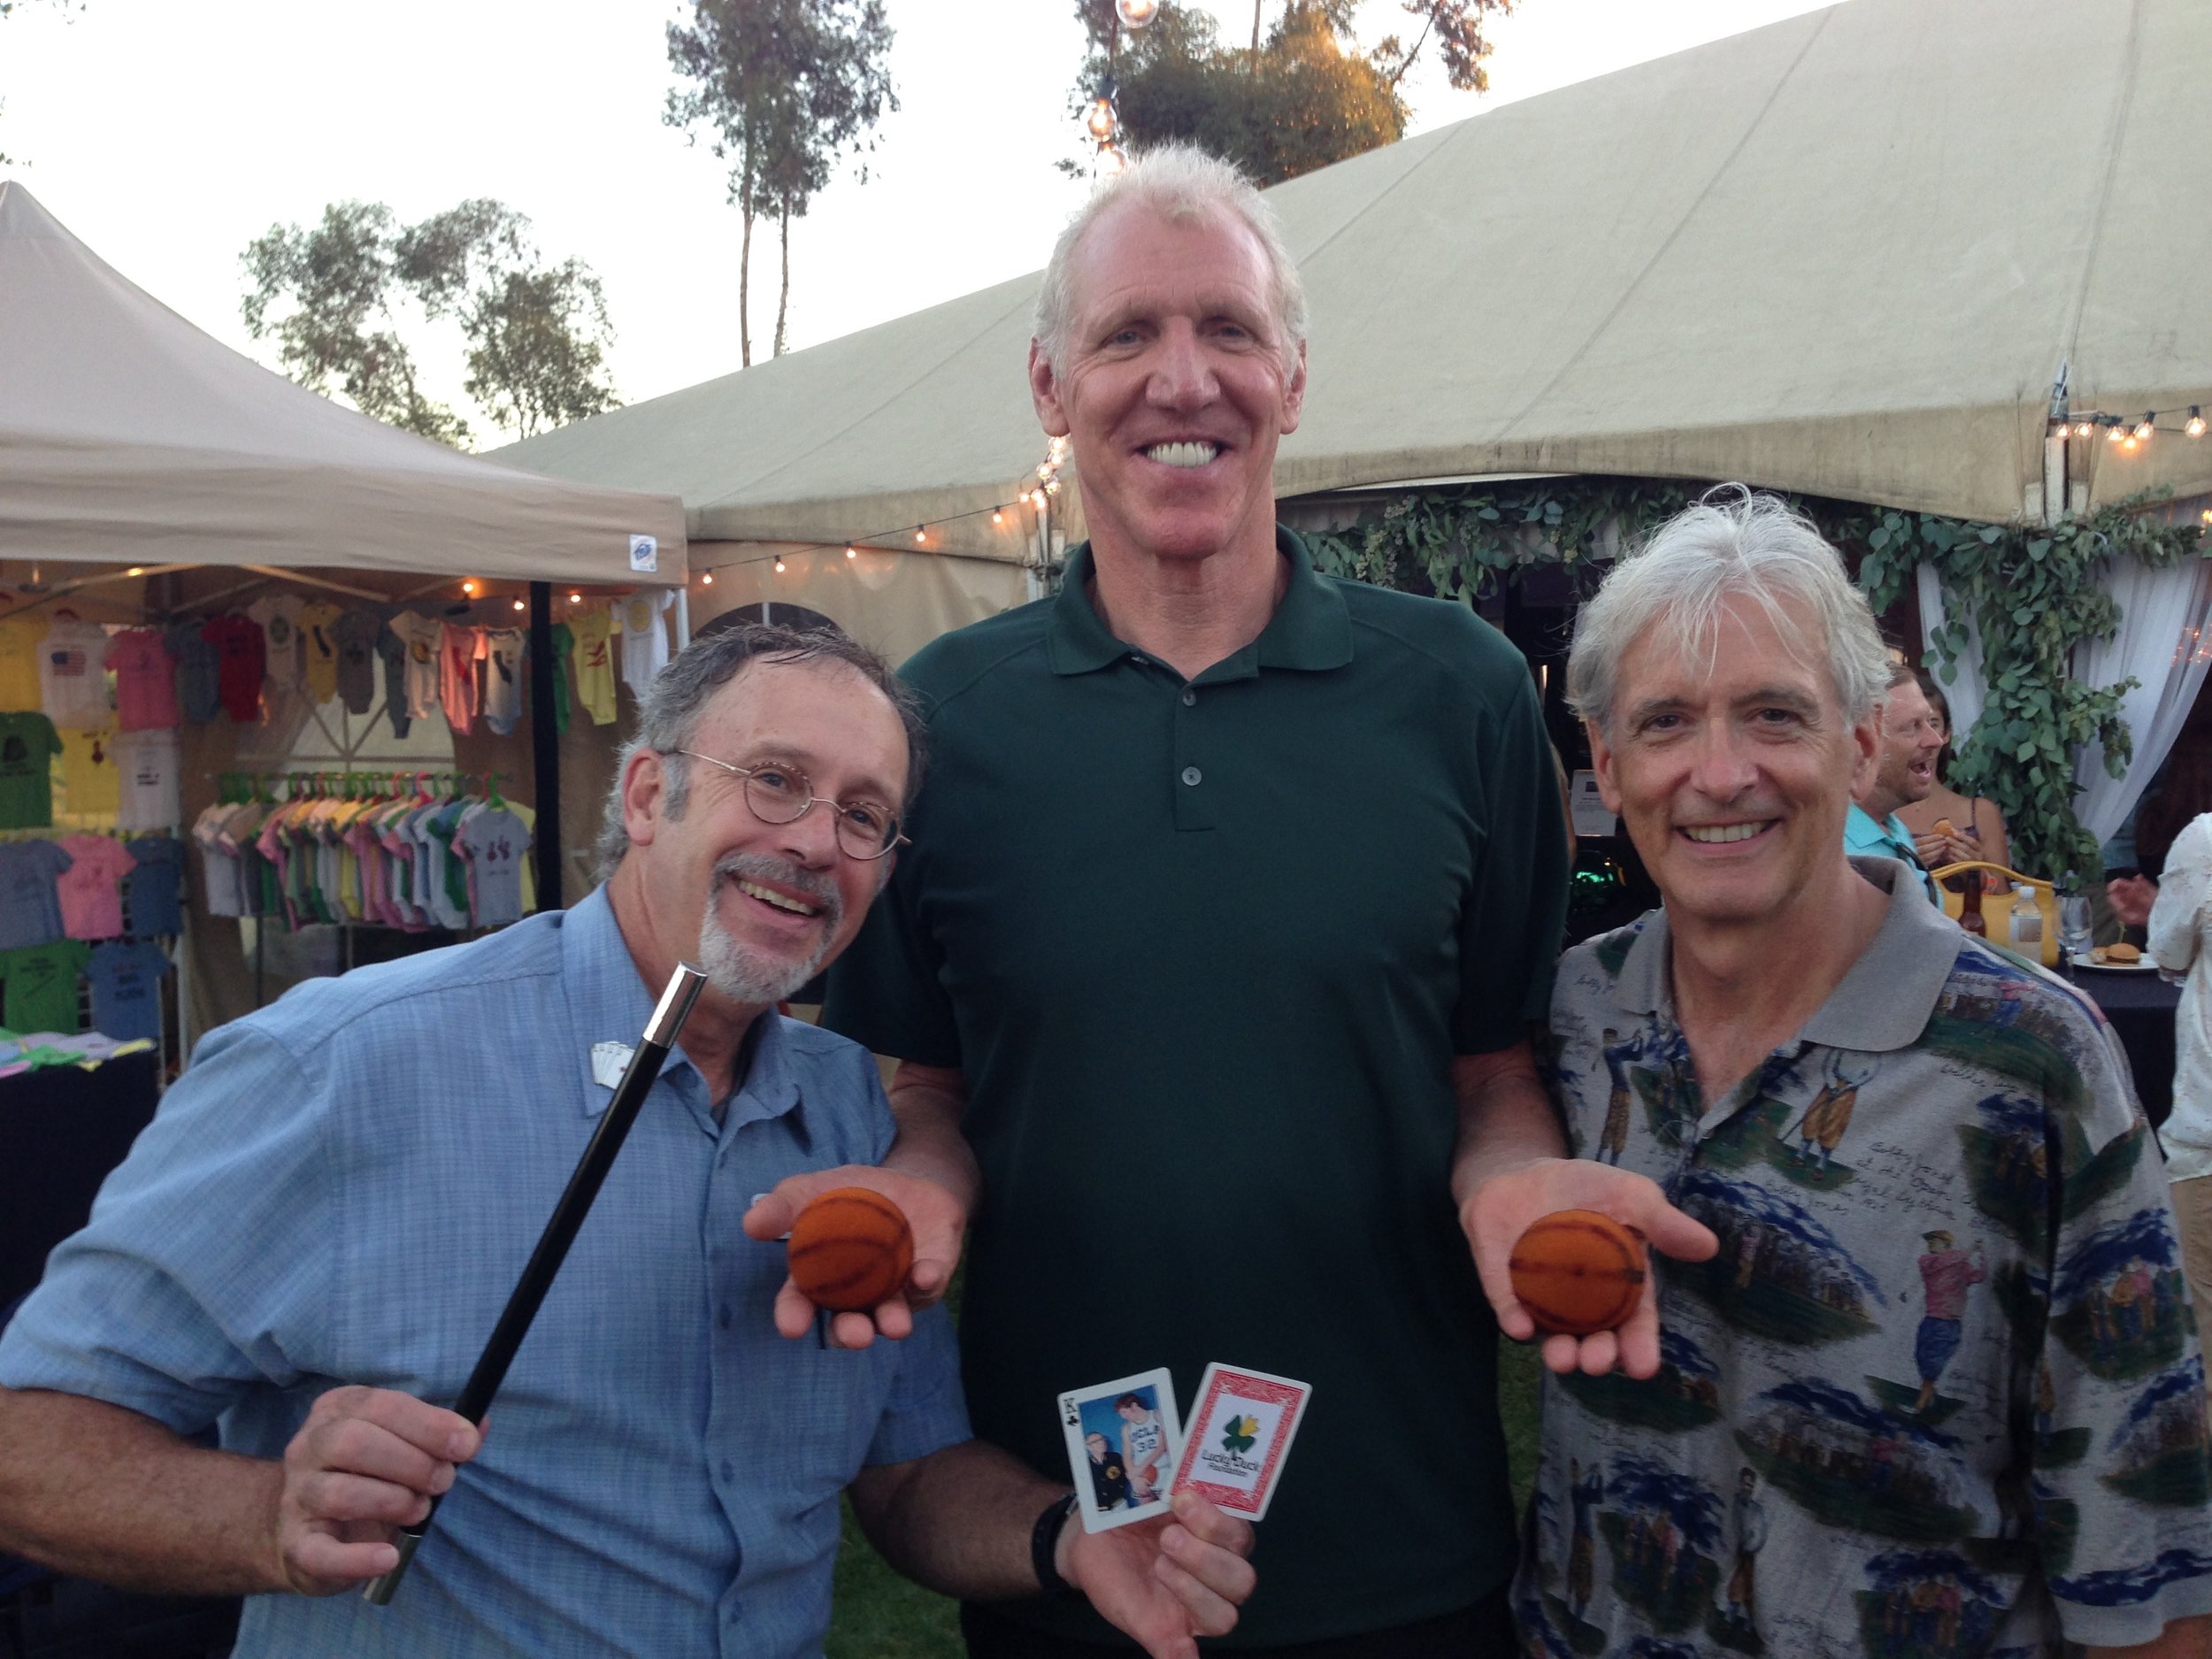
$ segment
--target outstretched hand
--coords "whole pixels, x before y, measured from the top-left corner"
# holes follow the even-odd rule
[[[1067,1581],[1083,1592],[1101,1616],[1141,1644],[1153,1659],[1197,1659],[1196,1637],[1228,1633],[1257,1580],[1248,1557],[1255,1543],[1253,1527],[1187,1489],[1171,1498],[1173,1514],[1097,1533],[1084,1532],[1079,1517],[1071,1515],[1060,1539],[1057,1564]]]
[[[2144,876],[2138,875],[2113,879],[2107,885],[2107,896],[2110,908],[2124,926],[2141,928],[2147,926],[2150,913],[2158,894],[2158,885]]]
[[[1472,1249],[1480,1280],[1503,1333],[1514,1340],[1527,1341],[1537,1333],[1534,1319],[1512,1292],[1509,1263],[1513,1247],[1527,1226],[1544,1215],[1563,1209],[1586,1209],[1609,1215],[1640,1231],[1654,1249],[1686,1262],[1704,1261],[1717,1253],[1718,1240],[1709,1229],[1671,1204],[1657,1184],[1643,1176],[1587,1159],[1538,1158],[1494,1175],[1479,1186],[1461,1206],[1460,1221]],[[1635,1310],[1617,1331],[1604,1331],[1579,1338],[1557,1333],[1544,1337],[1543,1363],[1553,1371],[1601,1375],[1618,1367],[1632,1378],[1648,1378],[1660,1363],[1655,1277],[1648,1272]]]
[[[823,1192],[843,1187],[864,1187],[887,1196],[905,1214],[914,1239],[914,1259],[903,1290],[869,1312],[839,1312],[832,1318],[830,1337],[839,1347],[863,1348],[879,1335],[900,1340],[912,1333],[913,1313],[941,1299],[958,1263],[967,1219],[964,1209],[949,1191],[936,1181],[876,1166],[849,1165],[791,1176],[759,1199],[742,1218],[745,1233],[757,1240],[773,1240],[787,1235],[803,1205]],[[792,1340],[812,1330],[818,1309],[787,1275],[775,1300],[774,1318],[779,1333]]]

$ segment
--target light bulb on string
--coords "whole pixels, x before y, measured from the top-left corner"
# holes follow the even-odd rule
[[[127,568],[126,576],[134,577],[142,576],[144,572],[144,566],[134,565]]]
[[[775,572],[781,573],[787,569],[782,557],[779,556],[774,559],[772,567]]]
[[[2116,420],[2108,427],[2106,435],[2108,442],[2116,445],[2121,444],[2129,435],[2124,426]]]
[[[2134,453],[2139,447],[2139,440],[2131,433],[2128,433],[2122,440],[2120,447],[2124,453]]]
[[[924,526],[918,526],[914,532],[914,541],[918,545],[926,545],[926,532]]]
[[[2203,437],[2207,430],[2207,423],[2199,405],[2192,405],[2184,431],[2192,439]]]
[[[714,580],[712,571],[709,571],[702,572],[701,580],[703,586],[711,586]]]
[[[572,592],[569,595],[569,602],[572,604],[581,604],[584,596],[579,592]]]
[[[1156,19],[1160,10],[1159,0],[1117,0],[1116,13],[1122,25],[1133,30],[1142,30]]]
[[[526,610],[526,603],[523,598],[518,597],[512,601],[513,609],[518,611],[523,611]]]
[[[461,585],[463,595],[473,597],[477,591],[477,584],[472,580],[464,581]]]
[[[845,556],[849,561],[857,557],[856,549],[849,545],[845,549]]]
[[[1110,142],[1101,142],[1097,160],[1098,167],[1103,176],[1110,178],[1119,177],[1128,167],[1128,157],[1118,145]]]
[[[1102,143],[1112,139],[1118,128],[1118,118],[1115,104],[1116,84],[1111,77],[1102,78],[1086,112],[1083,123],[1090,135]]]
[[[1004,521],[1002,510],[994,508],[991,516],[992,522],[995,526],[1002,526]]]
[[[2094,430],[2094,423],[2087,419],[2077,423],[2074,428],[2074,436],[2085,439],[2090,437]]]
[[[2154,412],[2147,412],[2134,429],[2132,436],[2139,442],[2149,442],[2154,434]]]

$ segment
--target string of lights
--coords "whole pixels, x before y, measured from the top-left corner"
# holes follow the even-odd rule
[[[2108,442],[2122,453],[2134,453],[2152,442],[2159,432],[2177,432],[2193,440],[2205,437],[2208,425],[2200,405],[2191,404],[2185,410],[2148,411],[2135,418],[2097,412],[2074,412],[2052,419],[2048,427],[2052,434],[2062,438],[2089,439],[2101,430]],[[2160,426],[2161,420],[2178,421],[2178,425]]]

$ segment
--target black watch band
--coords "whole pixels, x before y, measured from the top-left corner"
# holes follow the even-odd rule
[[[1055,1560],[1057,1540],[1067,1519],[1077,1505],[1077,1494],[1072,1492],[1054,1499],[1039,1516],[1033,1526],[1031,1539],[1032,1563],[1041,1594],[1054,1597],[1073,1593],[1071,1587],[1058,1571]]]

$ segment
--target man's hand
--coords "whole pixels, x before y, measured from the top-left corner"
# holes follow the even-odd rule
[[[1460,1209],[1460,1222],[1471,1244],[1480,1279],[1505,1335],[1525,1342],[1536,1333],[1534,1320],[1512,1293],[1509,1263],[1513,1246],[1529,1224],[1555,1210],[1580,1208],[1603,1212],[1640,1231],[1653,1248],[1685,1261],[1704,1261],[1717,1253],[1718,1240],[1709,1228],[1671,1205],[1656,1183],[1642,1176],[1587,1159],[1536,1158],[1493,1175],[1477,1186]],[[1633,1378],[1647,1378],[1657,1371],[1660,1360],[1655,1276],[1648,1275],[1634,1311],[1617,1332],[1607,1331],[1579,1338],[1555,1333],[1543,1340],[1542,1360],[1552,1371],[1602,1375],[1617,1366]]]
[[[458,1465],[477,1455],[482,1436],[465,1417],[395,1391],[346,1385],[321,1394],[283,1455],[283,1479],[272,1529],[272,1547],[281,1578],[298,1593],[319,1596],[344,1590],[387,1572],[399,1563],[394,1540],[400,1526],[419,1522],[429,1511],[431,1498],[451,1487]]]
[[[1101,1616],[1141,1643],[1154,1659],[1196,1659],[1195,1637],[1224,1635],[1236,1624],[1239,1607],[1250,1596],[1257,1578],[1248,1558],[1255,1541],[1252,1525],[1225,1512],[1195,1492],[1184,1491],[1171,1500],[1173,1514],[1094,1534],[1082,1531],[1079,1517],[1071,1514],[1056,1546],[1056,1564],[1067,1581],[1083,1592]]]
[[[960,1258],[967,1217],[964,1208],[952,1193],[934,1180],[875,1166],[849,1165],[789,1177],[757,1202],[742,1218],[745,1233],[757,1240],[773,1240],[787,1234],[801,1208],[820,1193],[841,1187],[864,1187],[888,1197],[905,1215],[913,1235],[915,1256],[903,1294],[889,1299],[870,1312],[840,1312],[831,1324],[831,1340],[841,1348],[863,1348],[879,1334],[899,1340],[911,1334],[914,1312],[941,1299]],[[787,1275],[775,1302],[774,1318],[780,1334],[794,1340],[813,1329],[818,1308]]]
[[[1930,833],[1914,836],[1915,851],[1924,867],[1932,872],[1955,864],[1978,861],[1981,856],[1978,840],[1962,833]]]
[[[2118,878],[2108,882],[2107,895],[2112,910],[2126,927],[2146,928],[2159,890],[2158,884],[2139,874],[2133,876]]]

